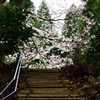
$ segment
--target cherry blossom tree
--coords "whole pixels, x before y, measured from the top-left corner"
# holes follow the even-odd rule
[[[32,26],[34,30],[36,30],[37,31],[33,33],[33,36],[29,38],[30,41],[26,43],[25,42],[23,46],[20,46],[20,48],[23,52],[23,65],[24,67],[33,68],[55,68],[55,67],[59,68],[66,65],[73,64],[74,61],[74,65],[78,66],[80,64],[75,63],[76,61],[75,57],[77,54],[78,59],[80,60],[80,62],[84,63],[84,60],[84,59],[82,57],[89,46],[90,40],[89,33],[90,35],[90,28],[92,24],[94,24],[90,19],[82,14],[82,9],[85,7],[81,5],[78,8],[73,5],[66,11],[66,15],[64,19],[52,19],[50,12],[49,14],[49,9],[45,2],[43,1],[40,6],[37,12],[37,15],[35,12],[29,11],[30,14],[29,15],[27,24],[28,26]],[[64,24],[62,30],[62,34],[60,34],[56,31],[54,22],[59,22],[59,20],[64,20]],[[81,60],[79,59],[83,59],[83,60]],[[65,11],[64,12],[65,14]]]

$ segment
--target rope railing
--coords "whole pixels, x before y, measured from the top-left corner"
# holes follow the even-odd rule
[[[20,73],[22,58],[22,52],[19,52],[18,56],[17,56],[15,69],[14,70],[13,69],[11,73],[12,79],[2,91],[0,94],[1,97],[4,93],[6,95],[0,100],[13,100],[14,96],[15,93],[17,89],[18,83]]]

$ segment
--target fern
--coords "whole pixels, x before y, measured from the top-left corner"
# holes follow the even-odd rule
[[[90,75],[89,77],[87,76],[84,77],[87,78],[90,82],[94,83],[93,84],[97,82],[95,78],[94,77]]]

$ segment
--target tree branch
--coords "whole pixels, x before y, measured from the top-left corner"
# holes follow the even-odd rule
[[[50,21],[48,22],[55,21],[62,21],[71,19],[71,17],[63,19],[46,19],[36,15],[31,12],[28,13],[32,15],[33,15],[38,18],[44,21]]]
[[[34,34],[33,35],[38,38],[43,38],[51,40],[62,40],[57,38],[52,38],[43,36],[39,36]]]

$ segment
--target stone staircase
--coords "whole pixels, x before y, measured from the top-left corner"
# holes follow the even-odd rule
[[[62,77],[59,70],[57,69],[29,69],[28,71],[28,75],[26,81],[22,83],[20,83],[21,89],[17,95],[18,100],[85,100],[82,98],[80,98],[78,93],[76,89],[75,91],[75,86],[71,84],[67,78],[66,77]]]

